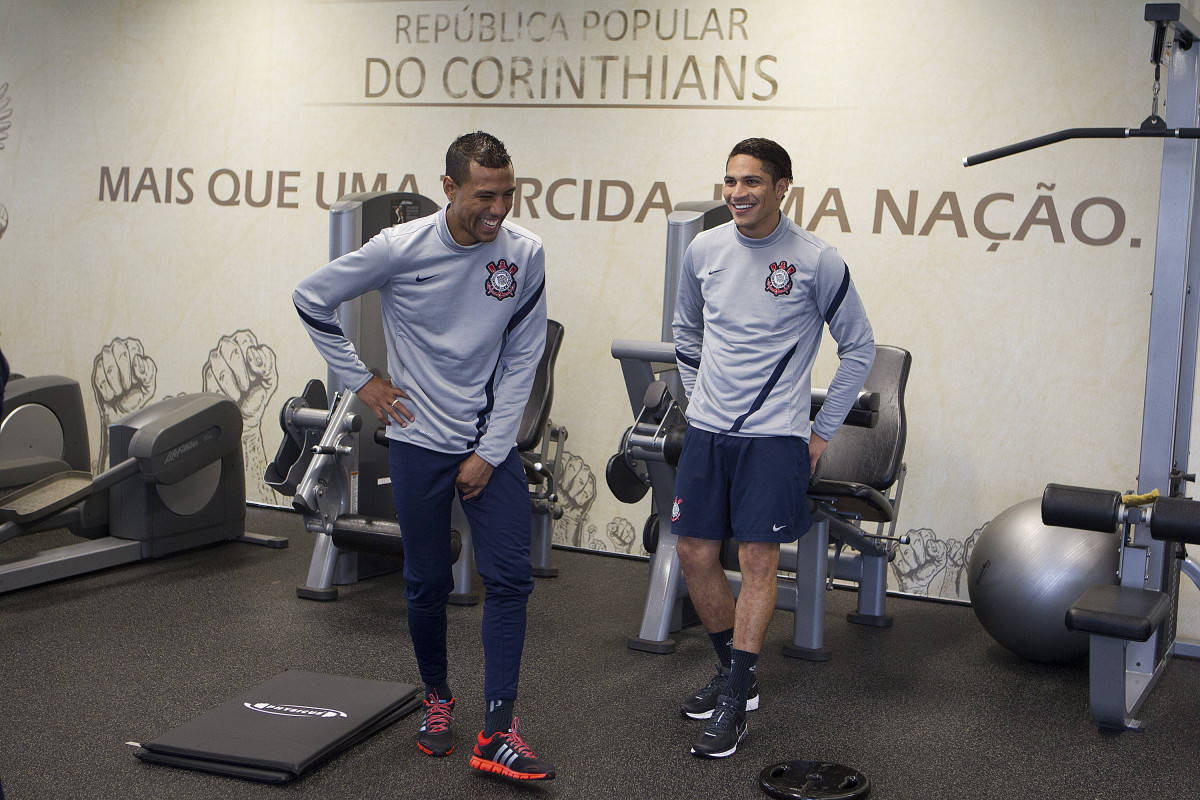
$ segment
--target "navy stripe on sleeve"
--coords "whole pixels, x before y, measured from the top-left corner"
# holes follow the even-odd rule
[[[734,433],[739,431],[749,416],[759,410],[781,377],[786,367],[795,353],[798,346],[794,344],[784,355],[776,366],[767,382],[757,396],[748,410],[736,420],[729,432]]]
[[[320,332],[345,338],[342,329],[336,325],[329,323],[324,323],[313,318],[307,314],[296,305],[296,309],[303,322],[312,328]]]
[[[848,291],[850,284],[850,274],[847,266],[840,286],[834,299],[824,316],[826,324],[831,324],[831,321],[836,314]]]
[[[678,362],[694,369],[699,369],[700,365],[700,360],[686,355],[676,348],[675,352],[676,358]]]
[[[506,331],[510,332],[531,313],[544,293],[545,281],[544,279],[530,298],[513,316],[506,327]]]
[[[485,406],[478,412],[476,423],[476,436],[469,446],[473,448],[478,445],[487,427],[488,419],[494,407],[495,398],[494,393],[496,378],[496,374],[499,368],[499,359],[495,368],[485,387]]]

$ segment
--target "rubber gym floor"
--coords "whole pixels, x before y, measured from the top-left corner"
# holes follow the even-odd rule
[[[698,760],[687,751],[701,724],[680,717],[677,705],[686,692],[706,683],[714,665],[711,645],[699,627],[680,631],[673,655],[652,655],[628,650],[624,641],[639,625],[647,572],[646,562],[555,549],[559,578],[539,579],[531,602],[518,713],[527,742],[558,769],[556,781],[516,784],[467,768],[471,741],[482,722],[482,658],[479,640],[482,606],[450,609],[451,682],[458,700],[459,748],[444,760],[424,756],[415,748],[415,713],[283,787],[141,763],[126,742],[148,740],[288,668],[417,684],[398,576],[385,576],[344,588],[335,603],[297,600],[294,589],[306,574],[313,538],[291,512],[252,507],[246,529],[290,537],[283,551],[232,543],[0,596],[0,673],[4,687],[0,726],[0,776],[6,800],[37,798],[321,798],[542,797],[573,798],[765,798],[757,779],[764,766],[797,759],[834,761],[860,769],[872,782],[870,797],[920,800],[1017,797],[1091,800],[1200,797],[1195,732],[1200,724],[1200,663],[1174,659],[1142,711],[1146,732],[1101,732],[1088,719],[1086,662],[1051,667],[1024,662],[992,642],[966,606],[889,597],[894,627],[874,630],[845,623],[855,594],[837,589],[829,595],[825,637],[833,659],[820,665],[780,655],[791,633],[791,615],[777,611],[767,634],[759,670],[763,707],[749,716],[750,735],[733,758]],[[54,531],[5,544],[4,559],[60,543]]]

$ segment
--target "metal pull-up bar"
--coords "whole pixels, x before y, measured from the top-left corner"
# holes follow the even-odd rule
[[[1168,128],[1163,125],[1150,124],[1148,119],[1140,128],[1069,128],[963,158],[964,167],[969,167],[1056,143],[1073,139],[1165,138],[1200,139],[1200,128]]]
[[[1174,26],[1175,41],[1182,50],[1190,49],[1195,37],[1183,21],[1181,6],[1177,2],[1146,5],[1145,20],[1152,23],[1155,29],[1151,50],[1151,62],[1154,66],[1154,78],[1151,114],[1137,127],[1115,128],[1070,128],[963,158],[965,168],[1071,139],[1175,138],[1182,139],[1200,139],[1200,128],[1168,128],[1165,122],[1158,114],[1160,74],[1169,26]]]

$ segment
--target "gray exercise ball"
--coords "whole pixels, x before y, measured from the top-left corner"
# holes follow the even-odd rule
[[[1042,662],[1065,662],[1080,658],[1088,652],[1088,636],[1065,628],[1066,611],[1087,589],[1096,584],[1116,584],[1120,541],[1114,535],[1045,525],[1041,520],[1040,499],[1029,499],[1002,512],[982,529],[973,550],[968,569],[968,590],[974,612],[986,631],[1002,646],[1027,659]]]

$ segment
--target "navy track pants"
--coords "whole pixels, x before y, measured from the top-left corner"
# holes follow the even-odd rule
[[[453,584],[451,553],[451,511],[458,468],[469,454],[445,454],[392,440],[390,444],[390,469],[394,499],[405,551],[404,574],[409,628],[422,681],[432,685],[447,679],[446,607]],[[482,630],[485,667],[484,700],[516,699],[526,624],[526,604],[533,585],[530,557],[531,518],[527,480],[518,452],[514,447],[504,462],[495,469],[485,489],[474,500],[460,501],[470,526],[476,566],[485,590]]]

